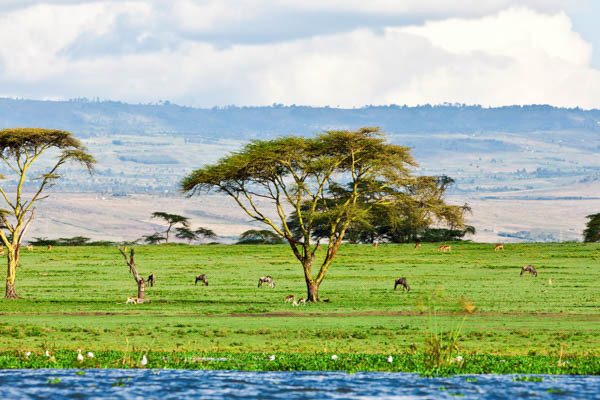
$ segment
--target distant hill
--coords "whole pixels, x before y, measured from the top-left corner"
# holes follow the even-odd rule
[[[130,104],[112,101],[92,101],[85,99],[62,101],[21,100],[4,98],[0,100],[0,127],[35,126],[64,129],[75,132],[80,136],[102,136],[115,133],[148,134],[164,133],[177,135],[245,139],[256,137],[269,137],[281,134],[313,134],[327,128],[352,128],[377,125],[387,132],[400,133],[441,133],[564,131],[582,130],[600,132],[600,110],[590,110],[558,108],[546,105],[512,106],[493,108],[460,105],[388,106],[370,106],[354,109],[343,109],[324,107],[290,106],[276,105],[265,107],[230,107],[206,109],[179,106],[168,102],[157,104]]]
[[[192,170],[239,149],[247,140],[288,134],[313,135],[325,129],[355,129],[362,126],[380,126],[391,143],[409,146],[418,164],[417,174],[452,176],[457,182],[449,192],[450,200],[456,204],[469,203],[474,211],[468,222],[478,228],[474,240],[494,242],[580,240],[586,216],[599,211],[600,185],[600,110],[569,109],[540,105],[489,108],[459,105],[419,106],[369,106],[356,109],[275,105],[267,107],[230,107],[206,109],[184,107],[168,103],[135,105],[110,101],[73,100],[69,101],[47,101],[0,99],[0,127],[30,126],[70,130],[79,137],[98,161],[95,174],[90,176],[82,168],[65,166],[63,176],[50,191],[62,193],[40,206],[38,220],[30,233],[34,237],[86,236],[95,240],[120,238],[132,240],[157,229],[149,216],[155,210],[183,213],[193,218],[195,225],[209,227],[228,240],[253,227],[232,203],[214,198],[184,199],[179,190],[181,179]],[[11,175],[8,167],[0,163],[0,174]],[[33,191],[39,182],[32,180],[25,188]],[[14,182],[4,181],[5,189],[14,191]],[[45,160],[35,167],[42,173]]]

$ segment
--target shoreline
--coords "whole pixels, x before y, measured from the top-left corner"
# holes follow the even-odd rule
[[[95,352],[93,358],[85,357],[83,361],[77,361],[77,352],[70,350],[50,351],[50,358],[43,352],[32,353],[28,357],[24,351],[0,352],[0,369],[111,369],[178,369],[260,371],[344,371],[348,373],[361,372],[392,372],[417,373],[426,376],[435,376],[477,374],[533,374],[556,375],[600,375],[600,355],[562,357],[533,355],[522,356],[479,354],[457,354],[450,361],[439,367],[427,367],[425,353],[404,354],[332,353],[276,353],[254,352],[250,353],[236,352],[197,352],[105,351]],[[144,366],[139,364],[145,354],[149,362]]]

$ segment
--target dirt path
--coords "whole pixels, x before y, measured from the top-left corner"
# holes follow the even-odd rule
[[[149,312],[145,310],[142,314],[155,317],[178,317],[185,316],[231,318],[248,318],[246,317],[258,318],[307,317],[312,318],[319,317],[324,318],[347,317],[367,317],[371,316],[392,317],[424,317],[428,314],[408,311],[398,312],[383,312],[373,311],[346,313],[277,312],[267,313],[230,313],[218,314],[196,313],[170,313],[166,314]],[[515,312],[505,313],[483,312],[478,312],[471,314],[466,314],[472,317],[529,317],[583,319],[592,321],[595,320],[600,320],[600,314],[576,314],[554,313],[533,313]],[[18,316],[49,315],[72,316],[139,316],[142,312],[16,312],[12,313],[0,313],[0,316]],[[455,313],[441,312],[436,316],[455,316]]]

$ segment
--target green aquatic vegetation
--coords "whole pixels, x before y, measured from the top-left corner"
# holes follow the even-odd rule
[[[451,324],[449,331],[444,331],[439,322],[438,311],[442,303],[447,303],[448,299],[444,295],[443,288],[439,288],[426,297],[425,304],[428,315],[428,328],[425,334],[425,347],[424,351],[425,357],[425,363],[432,374],[436,374],[439,369],[448,366],[452,363],[462,365],[464,361],[462,356],[455,356],[459,349],[458,342],[464,323],[466,319],[466,315],[459,317],[459,321]]]
[[[520,377],[515,377],[512,379],[513,381],[522,382],[542,382],[544,381],[544,377],[538,376],[518,376]]]
[[[46,382],[46,383],[51,384],[56,384],[61,383],[61,379],[57,377],[56,378],[48,379]]]
[[[112,383],[112,386],[115,387],[120,387],[128,385],[126,379],[122,378],[121,378],[117,381]]]
[[[140,368],[139,361],[145,353],[148,361],[147,369],[209,369],[261,371],[346,371],[350,373],[360,371],[379,371],[419,373],[426,377],[431,372],[426,363],[426,355],[422,353],[409,354],[405,353],[393,353],[393,362],[387,362],[388,354],[343,353],[297,353],[275,352],[270,353],[258,352],[191,352],[187,351],[157,352],[142,350],[133,351],[98,351],[86,368]],[[517,372],[523,374],[567,374],[600,375],[600,357],[574,357],[570,368],[557,367],[557,356],[498,356],[473,354],[468,356],[468,362],[462,365],[450,364],[437,369],[435,376],[461,374],[482,374],[491,373],[504,374]],[[17,352],[0,352],[0,369],[23,368],[48,368],[48,363],[44,356],[36,355],[27,358]],[[58,351],[54,354],[56,361],[52,368],[81,368],[80,362],[75,360],[71,351]],[[537,377],[527,377],[522,380]],[[337,359],[331,358],[335,354]]]

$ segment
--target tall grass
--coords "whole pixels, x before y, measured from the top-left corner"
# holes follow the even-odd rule
[[[465,314],[460,318],[452,320],[449,331],[447,328],[447,324],[445,324],[445,330],[440,321],[439,314],[439,310],[442,304],[447,304],[451,300],[444,296],[444,288],[440,287],[435,289],[432,293],[426,296],[424,305],[427,310],[428,318],[427,328],[425,332],[424,355],[424,364],[427,369],[433,372],[449,366],[454,363],[464,363],[463,357],[458,357],[460,336],[468,314]],[[461,297],[458,301],[459,311],[473,312],[475,308],[471,301]]]

